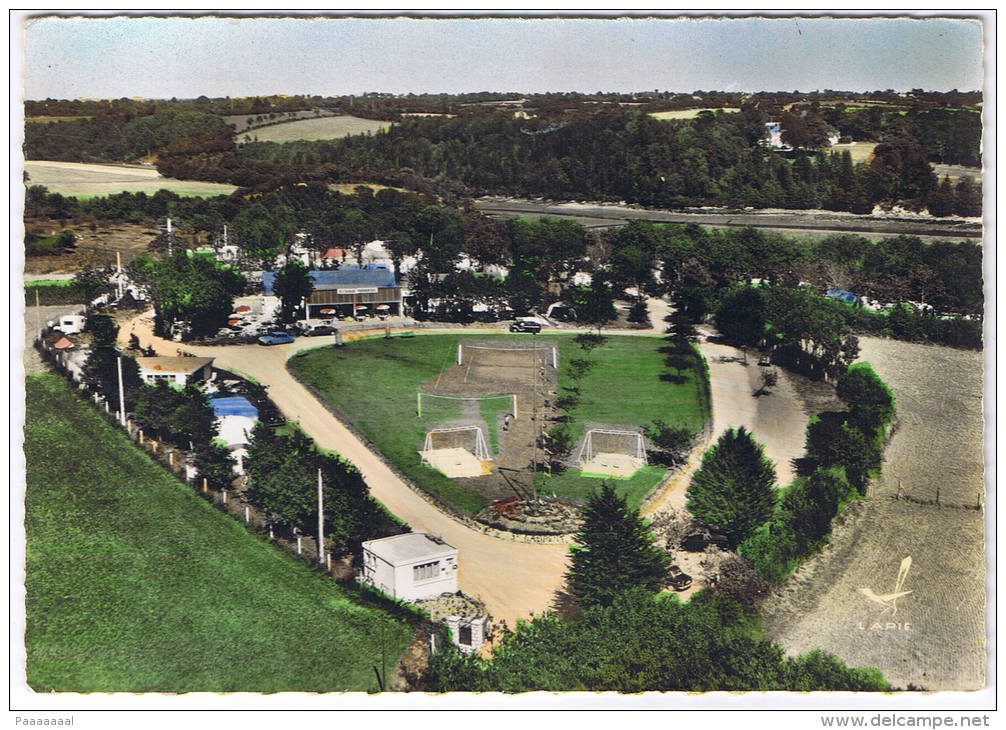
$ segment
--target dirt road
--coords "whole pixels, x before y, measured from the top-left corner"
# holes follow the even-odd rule
[[[647,209],[621,204],[554,203],[523,199],[483,197],[475,200],[475,206],[486,215],[505,218],[550,216],[571,218],[590,228],[601,228],[622,226],[633,220],[647,220],[659,223],[687,223],[715,227],[750,226],[801,235],[807,232],[830,232],[860,233],[876,237],[904,234],[956,239],[982,237],[982,227],[979,222],[920,218],[902,219],[827,211],[760,210],[691,212]]]
[[[336,451],[359,469],[375,498],[414,530],[439,535],[459,550],[459,586],[464,592],[483,600],[494,619],[503,619],[512,627],[517,618],[525,618],[549,609],[554,592],[561,586],[566,570],[566,546],[561,544],[531,544],[491,537],[464,526],[428,503],[406,485],[290,375],[286,368],[286,359],[306,344],[302,341],[289,345],[266,347],[258,346],[199,347],[183,346],[186,352],[215,358],[215,366],[251,376],[264,385],[287,419],[295,421],[324,448]],[[160,355],[173,355],[180,344],[153,338],[148,314],[121,328],[120,337],[125,343],[131,331],[137,334],[143,346],[152,344]]]

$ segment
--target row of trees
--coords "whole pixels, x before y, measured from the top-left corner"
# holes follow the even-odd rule
[[[738,282],[757,280],[795,285],[804,280],[822,289],[837,285],[882,302],[916,301],[932,306],[937,314],[982,314],[984,301],[981,243],[966,241],[937,241],[925,244],[919,237],[902,235],[873,240],[854,234],[834,234],[818,239],[792,237],[754,228],[713,229],[689,224],[657,224],[646,221],[635,221],[603,236],[601,248],[608,252],[612,277],[618,286],[632,286],[641,281],[650,282],[654,261],[660,268],[662,289],[654,282],[647,284],[650,291],[686,297],[684,303],[697,318],[715,310],[715,301],[723,295],[718,292]]]
[[[849,368],[837,382],[836,392],[848,406],[848,411],[820,413],[810,424],[807,435],[807,459],[802,470],[806,473],[783,491],[768,520],[751,533],[739,547],[739,553],[755,564],[762,575],[769,582],[779,581],[804,558],[819,548],[829,532],[832,518],[837,515],[848,501],[864,494],[868,480],[879,474],[886,432],[894,413],[894,399],[889,389],[867,363],[859,363]]]
[[[584,511],[585,524],[572,549],[570,585],[583,611],[564,618],[549,612],[528,622],[518,621],[516,631],[505,633],[490,659],[460,654],[448,643],[431,658],[425,681],[433,691],[609,691],[632,692],[651,691],[838,690],[883,691],[890,688],[877,670],[849,668],[833,656],[817,651],[787,660],[781,648],[765,639],[755,611],[725,592],[701,591],[683,605],[676,596],[656,595],[664,583],[667,555],[656,546],[645,522],[606,484],[590,500]]]
[[[317,485],[320,471],[323,486],[325,532],[340,552],[360,555],[361,541],[400,533],[405,529],[372,498],[362,476],[353,466],[336,455],[323,452],[308,436],[297,428],[284,435],[261,423],[253,431],[248,457],[248,471],[250,478],[249,498],[264,509],[270,523],[290,535],[310,535],[316,531],[318,523]]]
[[[184,113],[164,113],[135,117],[106,116],[65,121],[39,122],[25,122],[24,158],[31,160],[60,160],[78,162],[133,162],[168,144],[197,135],[215,131],[221,132],[229,129],[223,119],[212,114]]]

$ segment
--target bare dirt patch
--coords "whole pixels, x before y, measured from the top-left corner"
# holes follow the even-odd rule
[[[27,257],[25,261],[25,274],[71,273],[82,270],[107,267],[116,264],[116,252],[120,254],[123,266],[127,264],[146,249],[158,232],[155,228],[143,225],[111,221],[93,222],[95,230],[91,230],[91,222],[85,221],[38,219],[25,219],[25,229],[45,235],[53,235],[65,230],[72,230],[77,237],[75,250],[56,255]]]

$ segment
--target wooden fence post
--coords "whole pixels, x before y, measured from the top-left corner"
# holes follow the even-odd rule
[[[297,540],[297,554],[300,555],[302,554],[302,540],[301,536],[298,535]]]
[[[246,523],[250,522],[249,511],[249,506],[245,504],[244,513]]]
[[[203,479],[202,490],[204,493],[207,492],[208,488],[207,478],[205,476]]]

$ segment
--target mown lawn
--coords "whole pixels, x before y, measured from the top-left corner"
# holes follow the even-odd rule
[[[27,682],[35,691],[168,691],[375,691],[374,665],[381,666],[382,638],[389,671],[415,634],[409,624],[335,584],[220,512],[160,467],[85,402],[58,375],[28,375],[25,444],[27,466],[26,513],[26,622]]]
[[[340,347],[318,348],[290,359],[289,367],[317,388],[329,401],[337,405],[407,477],[466,512],[475,513],[488,503],[484,497],[466,488],[464,480],[452,480],[421,464],[418,452],[426,435],[426,404],[422,420],[416,415],[416,389],[453,364],[461,335],[425,335],[409,338],[359,340]],[[549,333],[547,339],[559,344],[559,387],[573,384],[565,365],[572,359],[587,359],[594,364],[579,382],[580,402],[570,410],[570,432],[576,440],[582,435],[585,421],[646,427],[656,418],[697,431],[710,415],[701,372],[690,373],[685,383],[678,385],[659,380],[666,369],[659,348],[666,343],[658,337],[610,336],[604,345],[587,353],[568,335]],[[577,469],[569,469],[561,475],[537,477],[541,491],[584,498],[599,487],[601,479],[581,477]],[[616,487],[635,503],[660,480],[663,469],[644,469],[631,480],[618,480]],[[499,335],[500,340],[528,341],[527,335]],[[485,339],[487,335],[472,335],[476,339]]]

